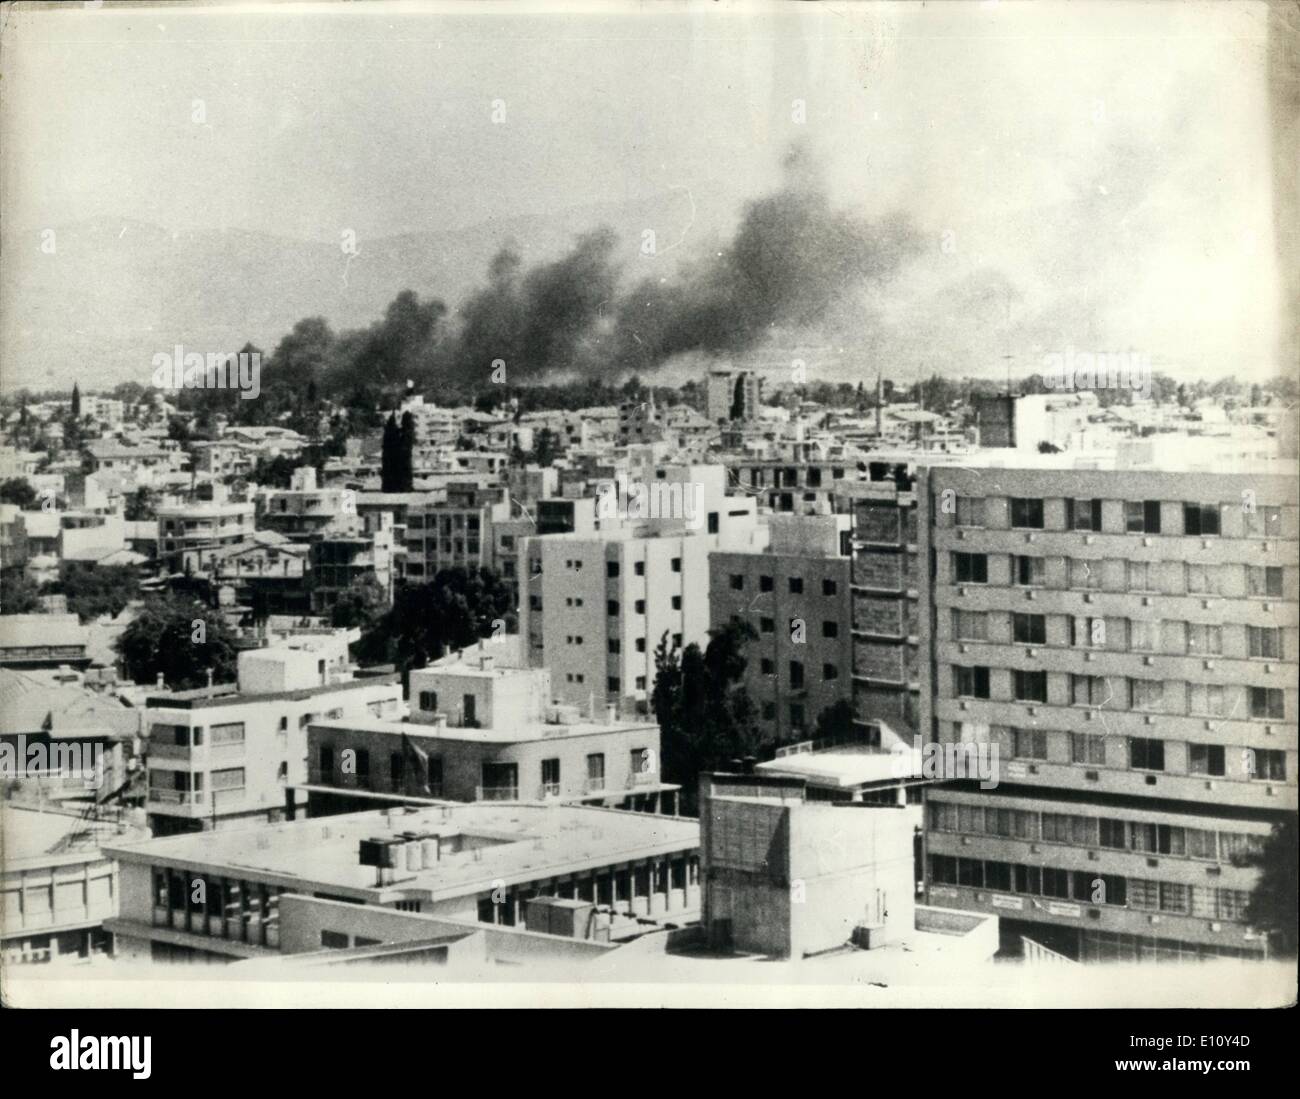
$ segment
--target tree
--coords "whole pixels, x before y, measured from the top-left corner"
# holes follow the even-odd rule
[[[161,674],[167,686],[174,689],[186,689],[206,685],[208,669],[212,669],[214,682],[229,682],[235,680],[237,657],[234,635],[225,621],[217,612],[190,598],[170,594],[149,599],[139,614],[120,635],[115,644],[128,677],[136,683],[151,683]]]
[[[124,517],[127,521],[137,522],[155,519],[156,496],[155,492],[147,486],[140,486],[125,504]]]
[[[755,704],[739,685],[745,670],[745,646],[757,636],[749,623],[732,621],[710,632],[710,641],[703,652],[694,642],[683,650],[669,644],[666,632],[655,651],[656,679],[650,702],[661,729],[662,768],[665,780],[682,784],[682,808],[688,813],[697,811],[697,779],[701,772],[727,769],[733,760],[760,753],[766,746],[757,725]]]
[[[558,437],[554,431],[548,427],[543,427],[537,434],[534,445],[534,462],[544,468],[549,467],[556,457],[560,456],[562,452]]]
[[[400,487],[401,470],[400,447],[400,432],[394,414],[390,414],[384,425],[381,446],[381,491],[387,493],[403,491]]]
[[[407,492],[413,491],[414,469],[415,424],[413,415],[409,411],[404,413],[400,425],[398,438],[399,449],[400,488],[396,491]]]
[[[331,608],[331,625],[337,628],[361,628],[363,633],[372,631],[389,608],[390,604],[384,589],[372,575],[365,575],[341,594]]]
[[[813,736],[814,740],[834,743],[844,743],[851,740],[854,729],[853,709],[849,701],[842,699],[823,710],[817,719]]]
[[[356,654],[362,661],[394,663],[403,671],[421,667],[455,649],[464,648],[499,632],[498,625],[508,629],[513,621],[511,592],[497,573],[485,568],[470,570],[458,567],[440,570],[429,583],[405,586],[399,591],[392,607],[365,633],[356,647]]]
[[[0,570],[0,614],[27,614],[41,611],[40,589],[25,573],[22,567],[14,566]]]
[[[75,421],[80,421],[81,417],[81,399],[78,385],[74,380],[74,385],[71,396],[70,409],[71,418]]]
[[[283,489],[288,489],[291,483],[292,475],[300,463],[287,455],[276,455],[272,457],[262,457],[257,460],[251,478],[258,485]]]
[[[1297,907],[1298,855],[1300,849],[1295,814],[1288,814],[1274,829],[1259,851],[1241,860],[1247,865],[1257,866],[1261,873],[1247,905],[1246,918],[1251,927],[1268,935],[1270,947],[1275,953],[1292,958],[1297,954],[1297,936],[1300,918]]]
[[[69,612],[77,614],[83,623],[107,614],[114,617],[139,595],[139,580],[135,570],[128,566],[99,566],[84,562],[66,561],[61,563],[59,579],[51,590],[65,595]]]
[[[15,477],[6,480],[0,484],[0,502],[17,505],[20,509],[27,510],[34,508],[37,501],[37,495],[34,488],[25,478]]]

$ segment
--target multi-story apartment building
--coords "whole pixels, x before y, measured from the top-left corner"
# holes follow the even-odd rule
[[[410,721],[344,720],[314,723],[308,732],[312,814],[348,811],[397,799],[562,801],[647,812],[673,812],[678,787],[661,781],[659,727],[652,722],[620,722],[603,713],[597,720],[550,702],[550,673],[541,668],[516,668],[496,664],[489,641],[463,659],[410,673]]]
[[[306,466],[293,470],[289,489],[268,491],[265,495],[258,519],[261,528],[275,531],[293,540],[306,541],[319,534],[354,534],[361,525],[357,510],[356,493],[349,489],[318,486],[315,467]]]
[[[715,629],[733,619],[749,623],[756,636],[747,647],[744,687],[759,708],[759,725],[768,741],[779,743],[799,740],[814,728],[819,716],[838,702],[849,700],[851,679],[849,516],[772,516],[768,524],[770,542],[764,551],[711,553],[709,560],[710,622]]]
[[[920,698],[922,657],[921,568],[918,563],[917,498],[914,488],[914,468],[908,462],[870,462],[866,482],[842,482],[838,493],[852,516],[852,560],[851,573],[852,697],[855,725],[872,744],[887,748],[901,740],[909,745],[921,726]]]
[[[928,791],[927,884],[930,896],[944,903],[1002,915],[1004,930],[1080,959],[1259,955],[1265,943],[1245,922],[1245,908],[1259,871],[1243,863],[1276,823],[1297,810],[1297,483],[1293,469],[1225,473],[1139,469],[1068,468],[1015,456],[1013,468],[931,468],[917,484],[924,515],[920,533],[930,614],[923,621],[933,659],[922,668],[927,727],[937,741],[989,741],[1000,750],[1001,783],[988,791],[963,782]]]
[[[493,524],[510,521],[512,508],[508,490],[501,486],[484,487],[477,484],[449,484],[442,499],[430,499],[408,509],[406,524],[406,576],[416,582],[424,582],[443,569],[457,567],[472,569],[495,566]]]
[[[856,482],[858,471],[854,463],[841,458],[830,460],[762,458],[727,459],[727,464],[733,491],[743,491],[757,497],[766,510],[777,513],[798,514],[828,514],[844,509],[844,500],[840,492],[842,485]]]
[[[663,467],[647,488],[662,489],[661,499],[694,500],[691,509],[664,507],[662,512],[691,510],[691,516],[661,514],[656,518],[630,518],[616,526],[611,518],[601,518],[601,530],[590,534],[557,534],[528,539],[520,559],[529,562],[528,598],[521,601],[521,633],[529,639],[530,663],[550,669],[557,699],[594,713],[613,705],[619,713],[647,714],[655,675],[654,652],[661,639],[680,646],[706,642],[709,625],[709,553],[722,548],[744,548],[759,535],[754,499],[725,495],[725,470],[720,466]]]
[[[385,513],[366,516],[363,531],[351,534],[319,534],[314,537],[309,549],[310,599],[313,613],[327,612],[340,596],[364,577],[372,577],[391,603],[395,581],[398,576],[398,548],[395,543],[391,516]]]
[[[156,509],[158,525],[158,558],[165,567],[177,567],[185,551],[204,547],[233,545],[248,539],[254,531],[254,506],[251,502],[231,500],[224,485],[214,483],[202,487],[202,495],[196,499],[159,505]]]
[[[307,780],[307,726],[315,720],[353,715],[396,716],[403,701],[397,676],[353,680],[348,664],[346,633],[304,636],[273,647],[242,652],[238,658],[238,684],[233,691],[229,685],[148,697],[145,715],[148,786],[145,807],[157,835],[279,820],[307,799],[294,788]]]

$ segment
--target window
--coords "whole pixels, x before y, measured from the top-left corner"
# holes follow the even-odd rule
[[[801,731],[803,727],[805,718],[804,708],[802,704],[793,702],[789,704],[789,714],[791,729],[797,731]]]
[[[1045,579],[1045,559],[1041,558],[1022,555],[1014,555],[1013,560],[1013,573],[1016,585],[1025,586],[1041,586]]]
[[[1284,750],[1276,749],[1259,749],[1253,751],[1253,768],[1250,777],[1263,780],[1281,782],[1286,780],[1286,754]]]
[[[1161,712],[1164,708],[1164,694],[1165,682],[1157,680],[1137,679],[1129,679],[1130,707],[1135,710],[1150,712]]]
[[[621,681],[619,677],[607,677],[607,693],[616,694],[620,692],[621,688]]]
[[[617,561],[607,561],[606,566],[607,578],[617,578],[620,574],[620,563]]]
[[[1071,700],[1073,705],[1102,706],[1114,701],[1114,695],[1107,678],[1099,676],[1071,675]]]
[[[1016,643],[1045,644],[1045,615],[1012,613],[1013,637]]]
[[[646,676],[637,676],[635,679],[635,690],[646,690]]]
[[[1124,505],[1126,529],[1128,533],[1145,533],[1150,534],[1161,533],[1160,501],[1126,501]]]
[[[987,555],[980,554],[953,552],[953,566],[955,579],[959,583],[988,583]]]
[[[1018,498],[1012,497],[1010,502],[1011,522],[1012,529],[1043,529],[1043,500],[1039,498]]]
[[[1206,684],[1190,683],[1188,690],[1188,712],[1193,715],[1214,716],[1225,716],[1225,692],[1223,686]]]
[[[1135,737],[1129,737],[1130,767],[1134,769],[1164,771],[1164,741],[1156,739]]]
[[[679,594],[671,597],[671,607],[675,610],[681,610],[682,606],[682,598]]]
[[[716,512],[709,512],[707,519],[707,533],[712,534],[717,534],[719,530],[719,514]]]
[[[1152,652],[1158,650],[1161,634],[1161,623],[1157,621],[1130,620],[1129,627],[1130,648],[1135,651]]]
[[[1281,533],[1281,508],[1277,506],[1257,506],[1254,510],[1245,512],[1245,530],[1248,536],[1275,537]]]
[[[543,796],[557,796],[560,792],[560,760],[555,758],[541,760],[541,779]]]
[[[831,620],[824,620],[822,624],[822,637],[832,639],[838,637],[838,623]]]
[[[730,586],[731,590],[741,591],[744,590],[744,578],[743,574],[732,574],[730,577]]]
[[[1188,563],[1185,567],[1185,585],[1187,593],[1192,594],[1211,593],[1214,589],[1214,584],[1211,572],[1205,565]]]
[[[1280,628],[1272,627],[1260,627],[1248,626],[1249,655],[1254,658],[1282,659],[1282,632]]]
[[[1066,507],[1066,523],[1067,529],[1097,532],[1101,530],[1101,499],[1067,499],[1065,503]]]
[[[760,617],[760,633],[770,633],[774,632],[774,619],[770,617]]]
[[[1249,692],[1250,714],[1252,718],[1261,718],[1281,720],[1284,716],[1284,699],[1283,690],[1279,688],[1270,688],[1250,687]]]
[[[1125,821],[1103,818],[1099,819],[1099,846],[1115,849],[1128,849],[1128,829]]]
[[[760,661],[760,667],[761,673],[765,675],[770,674],[774,674],[775,670],[775,665],[773,659],[764,657]]]
[[[613,638],[608,639],[608,652],[611,654],[617,655],[621,653],[621,639]]]
[[[790,661],[789,668],[790,687],[795,690],[802,689],[804,685],[804,668],[802,663],[798,661]]]
[[[774,580],[772,576],[768,575],[761,575],[759,579],[760,583],[760,592],[769,592],[773,591],[774,585]]]
[[[1187,628],[1187,650],[1189,654],[1206,655],[1216,655],[1222,653],[1222,626],[1215,625],[1188,623]]]
[[[1013,756],[1017,758],[1039,760],[1047,760],[1047,735],[1045,730],[1012,729],[1012,738]]]
[[[836,596],[838,589],[836,580],[827,579],[823,579],[822,584],[822,591],[824,596]]]
[[[321,745],[318,751],[318,762],[320,774],[322,778],[327,780],[332,778],[334,773],[334,754],[333,747],[329,745]]]
[[[1106,763],[1105,750],[1105,739],[1103,735],[1099,734],[1071,733],[1071,754],[1072,762],[1082,764],[1102,766]]]
[[[635,649],[638,653],[642,653],[646,652],[647,642],[644,637],[639,637],[635,639],[634,644]]]
[[[405,761],[401,752],[390,753],[390,777],[392,790],[399,793],[404,789],[405,767]]]
[[[1156,570],[1153,563],[1142,561],[1128,561],[1127,566],[1127,582],[1128,590],[1132,592],[1152,592],[1156,590]]]
[[[801,577],[788,577],[788,589],[790,594],[797,595],[803,593],[803,581]]]
[[[595,753],[587,755],[587,790],[603,789],[605,785],[605,757],[603,753]]]
[[[637,561],[634,565],[634,574],[639,577],[643,577],[645,574],[645,565],[644,561]]]
[[[1072,588],[1083,590],[1099,590],[1102,585],[1102,562],[1095,560],[1071,559],[1069,563],[1070,583]]]
[[[1018,701],[1025,701],[1046,703],[1047,699],[1047,671],[1027,671],[1015,670],[1013,674],[1014,697]]]
[[[644,615],[645,611],[645,600],[636,600],[634,604],[634,610],[636,614]]]
[[[958,526],[984,526],[984,498],[958,496],[957,501],[956,522]]]
[[[1254,596],[1281,597],[1283,593],[1283,571],[1281,567],[1262,567],[1252,566],[1247,568],[1249,595]]]
[[[245,789],[245,769],[240,767],[218,770],[214,770],[211,774],[211,787],[214,792],[220,790],[232,791]]]
[[[1225,766],[1224,749],[1222,745],[1189,744],[1189,773],[1198,775],[1221,776],[1225,775]]]
[[[617,617],[620,612],[620,605],[618,601],[614,600],[609,600],[607,603],[607,616],[612,617]]]
[[[838,679],[838,668],[835,664],[829,663],[823,663],[823,681],[829,681]]]
[[[675,573],[681,573],[682,558],[678,557],[672,558],[670,563],[671,571]]]
[[[955,666],[954,671],[956,683],[956,696],[986,699],[990,698],[989,691],[989,669],[985,666]]]
[[[988,613],[984,612],[953,610],[952,615],[954,637],[959,640],[987,641]]]
[[[1207,536],[1220,534],[1220,519],[1219,504],[1184,503],[1184,533],[1188,535]]]

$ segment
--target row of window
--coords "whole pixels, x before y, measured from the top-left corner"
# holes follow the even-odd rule
[[[1245,582],[1241,589],[1251,597],[1282,597],[1284,589],[1283,569],[1279,566],[1206,565],[1183,562],[1149,562],[1118,559],[1091,560],[1079,558],[1057,558],[1066,564],[1067,572],[1062,583],[1052,585],[1052,590],[1110,591],[1118,593],[1185,594],[1223,595],[1232,592],[1240,570],[1245,568]],[[951,574],[955,583],[976,585],[989,583],[989,553],[953,551],[951,555]],[[1047,587],[1047,556],[1010,555],[1010,577],[1012,585],[1024,587]],[[1178,582],[1170,582],[1171,574]]]
[[[804,594],[804,581],[802,577],[792,577],[787,578],[788,593],[794,595]],[[764,574],[759,576],[759,593],[765,593],[774,591],[775,584],[773,576]],[[746,578],[743,574],[729,574],[729,585],[731,590],[740,591],[745,590]],[[823,596],[834,596],[838,594],[838,583],[832,579],[823,579],[821,586]]]
[[[990,728],[990,735],[1000,743],[1009,743],[1012,758],[1039,761],[1049,761],[1048,742],[1049,730],[1012,728],[996,726]],[[1276,782],[1286,780],[1286,752],[1281,749],[1260,749],[1243,747],[1232,749],[1242,754],[1242,773],[1253,779]],[[1165,746],[1169,741],[1155,738],[1129,736],[1118,738],[1127,749],[1127,766],[1131,769],[1163,772],[1165,768]],[[1223,778],[1226,774],[1226,750],[1223,745],[1187,742],[1187,774]],[[1106,734],[1072,733],[1070,735],[1071,763],[1094,767],[1107,767]]]
[[[956,885],[1098,905],[1190,916],[1203,919],[1239,922],[1245,921],[1249,895],[1246,891],[1208,886],[1133,878],[1116,875],[939,855],[929,857],[929,881],[934,884]]]
[[[283,890],[277,887],[171,869],[155,868],[153,872],[154,888],[154,924],[203,935],[259,945],[278,945],[279,898]]]
[[[1182,531],[1162,531],[1162,502],[1157,500],[1125,500],[1124,505],[1124,532],[1129,533],[1154,534],[1166,533],[1205,537],[1221,535],[1221,511],[1225,506],[1242,510],[1247,536],[1276,537],[1281,533],[1281,507],[1266,505],[1244,508],[1241,502],[1227,505],[1216,503],[1182,502]],[[1066,498],[1065,503],[1065,530],[1102,532],[1102,500],[1098,498],[1084,499]],[[1044,530],[1044,498],[1012,496],[1009,500],[1010,523],[1011,529]],[[958,496],[956,500],[956,521],[958,526],[985,527],[986,497]]]
[[[942,832],[980,835],[1091,848],[1103,848],[1208,861],[1236,863],[1262,852],[1266,837],[1257,834],[1203,829],[1084,815],[1063,814],[958,803],[930,801],[928,819],[930,829]]]
[[[1173,655],[1223,655],[1223,630],[1244,632],[1246,654],[1251,658],[1277,660],[1284,659],[1283,630],[1279,627],[1253,626],[1227,626],[1191,622],[1179,619],[1151,620],[980,611],[953,609],[951,619],[953,636],[956,640],[985,642],[990,640],[990,622],[1009,625],[1009,638],[1013,643],[1047,645],[1049,619],[1059,625],[1063,619],[1066,629],[1052,633],[1068,641],[1068,646],[1116,651],[1158,652]]]
[[[1247,703],[1246,714],[1239,713],[1236,706],[1228,707],[1227,699],[1233,692],[1238,699],[1243,688],[1206,684],[1113,676],[1112,677],[1011,669],[1011,701],[1047,704],[1049,676],[1068,678],[1068,705],[1181,716],[1228,717],[1278,721],[1285,720],[1285,694],[1282,688],[1244,687]],[[983,665],[953,665],[953,698],[990,700],[990,667]]]

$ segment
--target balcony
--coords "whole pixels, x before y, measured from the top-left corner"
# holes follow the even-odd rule
[[[602,792],[607,789],[607,784],[604,776],[598,777],[589,777],[584,784],[584,791],[589,794]]]
[[[204,799],[203,791],[192,791],[169,789],[149,788],[147,801],[154,803],[161,804],[184,805],[201,804]]]
[[[539,797],[543,799],[559,797],[561,793],[560,782],[545,782],[540,785],[539,793]]]

